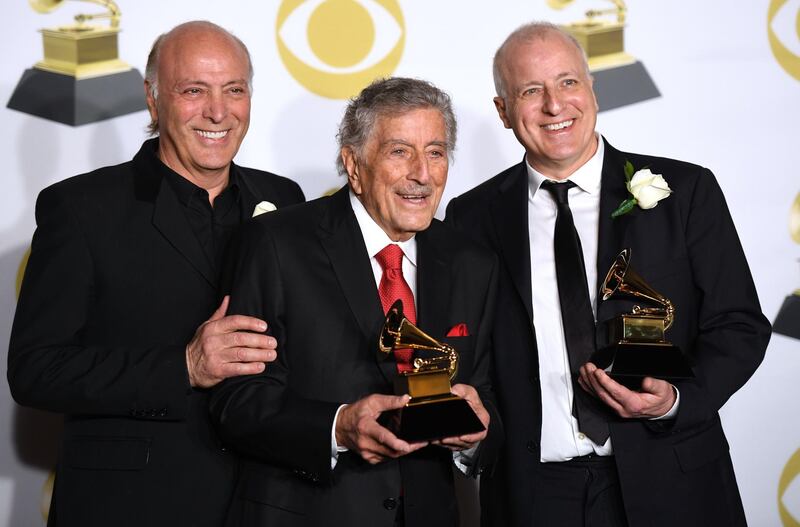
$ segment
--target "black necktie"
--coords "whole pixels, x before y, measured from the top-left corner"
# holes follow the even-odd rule
[[[554,233],[554,247],[557,281],[564,333],[573,384],[574,400],[573,412],[578,420],[580,430],[598,445],[603,445],[609,436],[608,425],[602,408],[597,400],[583,390],[576,381],[580,366],[587,362],[595,349],[595,326],[593,313],[590,303],[585,269],[580,239],[575,227],[568,201],[568,190],[576,185],[572,182],[557,183],[550,181],[544,181],[541,187],[551,194],[557,205],[557,214]]]

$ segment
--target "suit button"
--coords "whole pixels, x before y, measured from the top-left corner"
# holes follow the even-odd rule
[[[158,415],[161,417],[163,417],[167,415],[167,410],[168,409],[164,408],[160,410]]]
[[[390,510],[394,510],[397,506],[397,500],[394,498],[388,498],[384,500],[383,505],[385,509]]]
[[[529,452],[534,454],[538,453],[538,442],[532,440],[527,442],[526,447]]]

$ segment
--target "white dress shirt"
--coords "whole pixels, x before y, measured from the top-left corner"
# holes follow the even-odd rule
[[[532,168],[526,161],[529,179],[529,202],[528,211],[533,316],[538,352],[542,407],[541,462],[562,461],[594,452],[600,455],[610,455],[612,451],[610,439],[598,446],[578,430],[577,420],[572,416],[573,388],[563,329],[557,284],[553,239],[557,209],[556,204],[549,192],[539,189],[547,178]],[[597,292],[594,286],[597,279],[596,267],[599,221],[600,189],[604,150],[602,140],[598,139],[598,147],[594,156],[568,178],[577,185],[569,190],[568,197],[576,229],[580,238],[585,265],[591,306],[596,317]]]

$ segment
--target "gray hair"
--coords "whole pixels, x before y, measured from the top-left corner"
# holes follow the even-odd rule
[[[510,34],[497,50],[494,56],[493,63],[493,75],[496,93],[499,97],[504,98],[508,95],[502,70],[507,50],[513,45],[521,42],[525,43],[530,42],[536,39],[543,39],[547,36],[554,33],[560,35],[575,46],[580,52],[585,70],[587,75],[591,77],[587,57],[585,51],[577,39],[571,34],[559,26],[552,23],[537,21],[522,25]]]
[[[251,58],[247,47],[241,40],[229,31],[214,23],[202,20],[197,20],[180,24],[169,31],[158,36],[154,42],[149,53],[145,70],[145,80],[149,85],[150,94],[154,99],[158,99],[158,71],[161,52],[165,43],[171,38],[183,31],[198,28],[203,28],[220,34],[228,38],[241,48],[247,58],[248,68],[248,87],[252,92],[252,83],[254,72]],[[149,135],[157,135],[159,128],[157,120],[151,120],[147,128]]]
[[[364,148],[372,133],[375,124],[379,117],[403,114],[418,109],[429,108],[439,110],[445,122],[447,154],[451,159],[455,149],[457,126],[449,95],[425,80],[400,77],[392,77],[374,81],[357,96],[350,99],[339,127],[337,138],[339,150],[349,147],[358,158],[362,158]],[[340,175],[348,175],[340,154],[335,162]]]

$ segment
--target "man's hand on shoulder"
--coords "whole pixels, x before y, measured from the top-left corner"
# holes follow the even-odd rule
[[[371,464],[376,464],[390,458],[397,458],[427,446],[427,442],[417,443],[409,443],[398,438],[389,430],[377,422],[382,412],[401,408],[410,400],[408,395],[396,396],[377,394],[373,394],[345,406],[340,411],[335,424],[335,438],[337,444],[357,453],[365,460]]]
[[[434,441],[434,443],[454,451],[459,451],[468,450],[474,447],[487,436],[488,429],[490,420],[490,416],[474,387],[464,384],[456,384],[451,387],[451,393],[460,397],[466,400],[486,429],[481,432],[467,435],[444,438],[440,440]]]
[[[635,392],[616,382],[601,369],[589,362],[583,365],[580,369],[579,383],[583,389],[599,398],[621,417],[626,418],[655,418],[663,416],[668,413],[675,403],[676,399],[676,394],[671,384],[666,381],[649,377],[644,378],[640,392]]]
[[[191,387],[210,388],[228,377],[261,373],[266,367],[265,363],[275,361],[277,342],[273,337],[262,334],[267,328],[266,322],[254,317],[239,315],[225,316],[230,296],[226,296],[211,317],[200,326],[186,348],[186,360]]]

